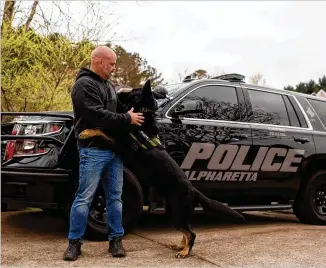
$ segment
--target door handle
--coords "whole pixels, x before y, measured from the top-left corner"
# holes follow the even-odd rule
[[[298,137],[294,137],[294,141],[297,142],[302,143],[306,143],[310,141],[308,138]]]

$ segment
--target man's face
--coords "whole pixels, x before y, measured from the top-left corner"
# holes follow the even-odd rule
[[[103,71],[104,74],[108,77],[110,77],[111,73],[115,71],[116,61],[116,56],[110,55],[112,56],[103,57],[101,60],[101,64]]]

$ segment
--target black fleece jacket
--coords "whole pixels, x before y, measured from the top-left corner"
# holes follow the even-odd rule
[[[117,102],[117,96],[113,85],[110,81],[102,79],[101,77],[92,71],[86,68],[81,68],[77,76],[71,95],[75,119],[74,120],[74,126],[76,138],[84,129],[97,128],[103,130],[108,135],[115,137],[119,136],[119,133],[127,131],[130,126],[131,118],[128,113],[122,114],[116,114]],[[81,147],[83,143],[79,140],[78,142]]]

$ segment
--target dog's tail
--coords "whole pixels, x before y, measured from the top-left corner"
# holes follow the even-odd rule
[[[240,222],[245,221],[245,220],[244,216],[232,209],[226,205],[215,200],[213,200],[205,196],[205,195],[195,188],[194,189],[195,199],[201,204],[205,213],[210,216],[215,217],[221,216],[224,218],[230,218]]]

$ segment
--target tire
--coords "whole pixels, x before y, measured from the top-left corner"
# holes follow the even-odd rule
[[[124,181],[122,198],[123,206],[122,224],[124,229],[125,233],[127,233],[135,226],[139,219],[143,211],[143,194],[141,186],[136,177],[128,170],[124,168]],[[88,239],[93,240],[97,240],[102,241],[108,239],[108,233],[105,216],[105,205],[104,192],[101,182],[93,200],[88,219],[87,229],[85,235]]]
[[[308,179],[307,183],[304,184],[300,190],[298,195],[293,206],[294,213],[298,219],[302,222],[307,224],[320,225],[326,225],[326,170],[318,171],[312,174]]]

